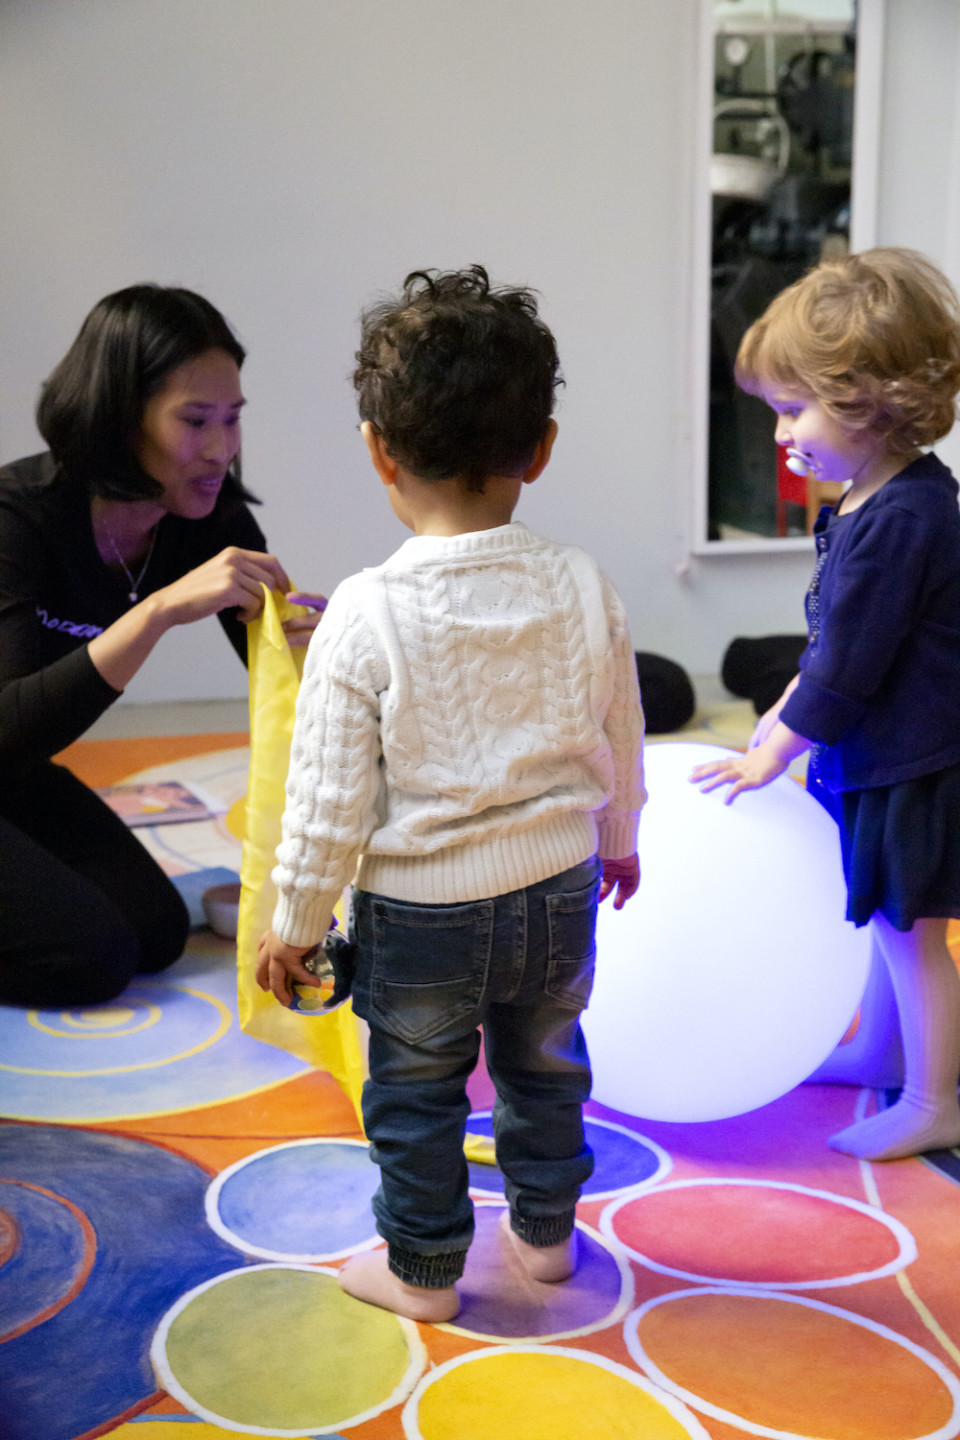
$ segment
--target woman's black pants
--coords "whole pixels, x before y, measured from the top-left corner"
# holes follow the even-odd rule
[[[0,778],[0,1002],[41,1007],[68,1007],[101,1003],[117,996],[135,974],[154,973],[167,967],[181,955],[190,928],[186,908],[174,886],[131,831],[96,794],[62,766],[46,761],[18,776]]]

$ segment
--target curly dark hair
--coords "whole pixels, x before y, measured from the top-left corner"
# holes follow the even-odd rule
[[[563,384],[554,336],[538,315],[536,298],[529,289],[491,287],[485,268],[475,265],[457,272],[414,271],[405,278],[402,294],[369,308],[362,316],[361,344],[353,377],[361,417],[381,435],[389,454],[419,479],[433,481],[460,477],[471,491],[482,493],[488,477],[522,475],[547,430],[558,385]]]

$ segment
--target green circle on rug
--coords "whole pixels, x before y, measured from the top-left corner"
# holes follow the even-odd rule
[[[171,1311],[161,1327],[154,1348],[154,1360],[166,1389],[200,1418],[229,1427],[256,1427],[273,1433],[306,1435],[364,1420],[404,1398],[422,1370],[422,1352],[415,1327],[384,1310],[358,1302],[341,1291],[334,1275],[324,1271],[282,1266],[258,1266],[224,1275],[191,1292]]]

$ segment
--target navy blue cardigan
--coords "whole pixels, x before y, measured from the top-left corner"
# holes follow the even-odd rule
[[[823,509],[814,530],[819,560],[806,602],[810,641],[800,660],[800,682],[784,707],[780,717],[789,728],[824,747],[818,754],[818,776],[831,791],[862,789],[912,779],[960,762],[960,513],[957,481],[933,453],[915,460],[854,511],[829,523],[831,510]]]

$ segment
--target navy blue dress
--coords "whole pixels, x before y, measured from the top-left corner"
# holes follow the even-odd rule
[[[847,918],[862,926],[876,910],[905,932],[921,917],[960,917],[960,514],[957,482],[933,454],[920,456],[847,516],[824,508],[814,529],[819,557],[807,596],[809,643],[800,660],[800,682],[781,712],[784,723],[813,742],[809,786],[838,819],[848,891]]]

